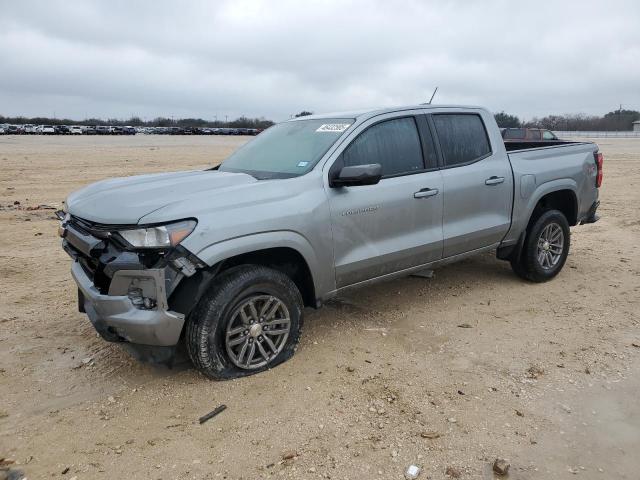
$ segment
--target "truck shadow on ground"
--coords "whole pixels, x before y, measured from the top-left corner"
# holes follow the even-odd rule
[[[524,282],[511,271],[508,263],[496,259],[494,254],[488,253],[436,269],[432,278],[427,278],[407,276],[347,291],[326,303],[322,309],[318,310],[307,308],[305,312],[305,328],[302,338],[302,346],[319,341],[324,338],[327,329],[336,330],[347,329],[355,324],[392,318],[399,310],[425,306],[432,302],[439,308],[447,308],[442,302],[451,295],[459,295],[461,290],[472,293],[475,288],[492,288],[504,287],[505,283],[516,284]],[[172,365],[160,365],[148,364],[154,376],[170,376],[194,369],[182,341]]]

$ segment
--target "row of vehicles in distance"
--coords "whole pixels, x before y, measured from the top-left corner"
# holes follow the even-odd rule
[[[262,129],[250,128],[239,128],[217,127],[139,127],[138,133],[149,134],[191,135],[256,135],[262,131]]]
[[[182,135],[257,135],[263,129],[247,128],[236,128],[218,127],[214,128],[204,127],[150,127],[116,126],[40,125],[27,124],[21,125],[14,125],[4,124],[0,126],[0,134],[13,135],[124,135],[147,134]]]

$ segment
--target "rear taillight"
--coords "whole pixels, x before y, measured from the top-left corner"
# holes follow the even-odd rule
[[[603,154],[598,152],[597,151],[594,155],[596,163],[597,170],[596,183],[596,187],[599,188],[601,186],[603,177]]]

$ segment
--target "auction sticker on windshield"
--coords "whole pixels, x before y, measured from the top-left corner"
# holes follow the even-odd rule
[[[345,130],[351,125],[347,123],[334,123],[332,124],[324,124],[319,127],[316,131],[317,132],[331,132],[333,133],[346,131]]]

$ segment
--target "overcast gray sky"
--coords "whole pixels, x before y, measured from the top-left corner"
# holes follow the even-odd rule
[[[602,114],[618,107],[640,109],[640,1],[564,1],[560,2],[470,1],[241,1],[26,1],[0,0],[0,114],[83,118],[87,116],[126,118],[134,114],[151,119],[156,116],[233,118],[242,114],[281,120],[303,109],[322,112],[426,102],[436,85],[440,87],[434,103],[480,104],[494,111],[504,110],[526,118],[554,113]]]

